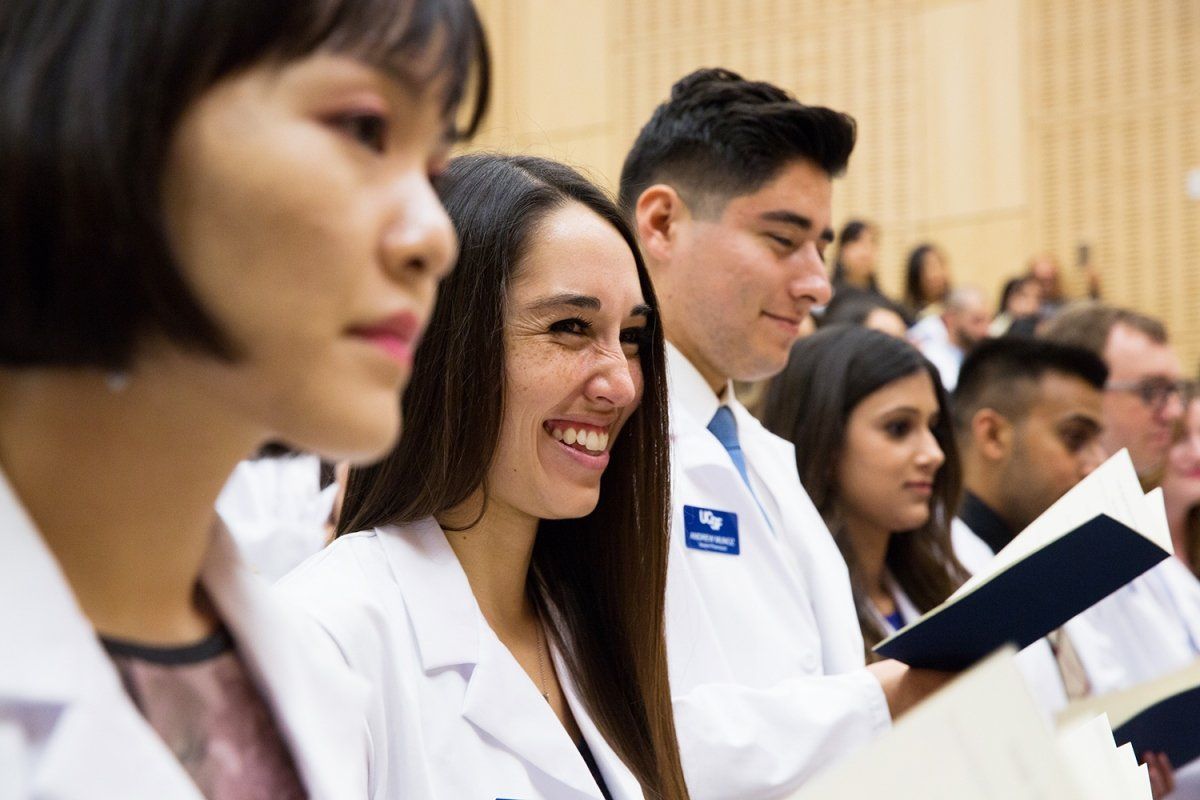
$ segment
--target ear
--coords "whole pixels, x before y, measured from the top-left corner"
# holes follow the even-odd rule
[[[971,430],[975,448],[987,461],[998,462],[1007,460],[1012,451],[1014,431],[1012,423],[1005,417],[992,408],[983,408],[976,412],[971,421]]]
[[[643,191],[639,197],[635,208],[637,235],[647,260],[656,263],[664,263],[669,261],[678,241],[682,223],[690,217],[690,213],[682,198],[674,188],[665,184],[654,184]]]

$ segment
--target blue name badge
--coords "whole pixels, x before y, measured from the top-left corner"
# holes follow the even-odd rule
[[[723,554],[740,555],[737,514],[730,512],[684,505],[683,509],[684,517],[685,541],[688,548]]]

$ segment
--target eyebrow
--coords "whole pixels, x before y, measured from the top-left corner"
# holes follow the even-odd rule
[[[1073,412],[1059,422],[1060,425],[1081,424],[1099,430],[1103,429],[1103,424],[1098,418],[1085,414],[1077,412]]]
[[[586,295],[570,293],[561,293],[540,299],[529,306],[529,310],[539,312],[565,306],[595,311],[601,310],[602,304],[597,297]]]
[[[598,312],[602,307],[601,301],[594,296],[570,293],[561,293],[538,300],[530,305],[529,309],[534,312],[542,312],[565,306]],[[651,307],[645,304],[638,304],[629,312],[629,316],[642,317],[649,317],[652,313]]]
[[[774,210],[762,213],[759,218],[766,221],[780,222],[791,225],[810,232],[814,227],[811,219],[787,210]],[[833,242],[835,238],[832,228],[825,228],[819,237],[826,242]]]

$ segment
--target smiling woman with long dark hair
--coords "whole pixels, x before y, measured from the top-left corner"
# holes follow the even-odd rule
[[[961,474],[946,394],[932,365],[910,344],[880,332],[855,326],[836,326],[824,329],[794,346],[785,371],[775,378],[768,391],[764,424],[773,432],[793,442],[801,481],[828,525],[846,561],[869,661],[874,657],[869,648],[895,630],[946,599],[967,576],[952,552],[949,527],[959,500]]]
[[[372,728],[377,797],[685,798],[668,688],[663,624],[669,513],[664,347],[652,289],[631,231],[609,199],[572,169],[543,159],[479,155],[455,159],[443,179],[443,196],[461,236],[461,262],[444,284],[403,405],[407,436],[381,464],[351,471],[337,540],[283,581],[282,587],[312,611],[355,669],[373,681],[382,696]]]

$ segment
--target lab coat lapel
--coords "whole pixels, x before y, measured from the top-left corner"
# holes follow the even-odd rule
[[[203,574],[203,582],[226,627],[231,631],[241,658],[272,711],[311,799],[366,797],[367,792],[366,684],[352,675],[315,629],[305,628],[299,617],[288,614],[265,582],[240,560],[233,540],[221,524],[217,524]]]
[[[22,777],[31,795],[103,800],[136,797],[202,800],[200,793],[169,750],[129,700],[114,667],[76,601],[64,575],[6,481],[0,473],[0,535],[6,555],[0,561],[0,641],[4,641],[5,655],[0,661],[0,716],[18,720],[26,755],[35,756],[36,773]]]
[[[475,599],[463,570],[437,521],[428,518],[405,526],[391,526],[380,529],[388,561],[398,583],[405,588],[405,605],[410,616],[423,669],[429,673],[453,667],[465,667],[468,675],[461,712],[464,718],[539,771],[588,797],[600,799],[589,771],[551,709],[522,668],[489,627]]]
[[[566,698],[575,720],[597,764],[612,797],[616,800],[624,800],[644,797],[642,787],[633,774],[612,748],[592,720],[586,709],[574,683],[569,677],[565,665],[555,650],[555,663]]]
[[[471,674],[464,699],[463,717],[537,769],[588,798],[601,799],[587,766],[549,705],[534,686],[529,677],[494,634],[489,629],[480,635],[480,657]]]

